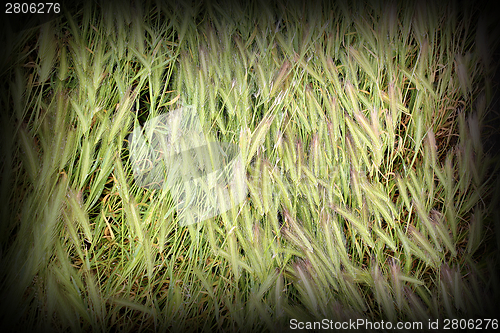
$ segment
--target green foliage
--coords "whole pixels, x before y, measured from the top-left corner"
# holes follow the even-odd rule
[[[488,317],[499,295],[494,268],[498,261],[493,212],[495,160],[482,144],[482,133],[491,100],[491,74],[495,72],[487,53],[499,43],[482,35],[491,22],[479,17],[473,9],[434,1],[425,6],[370,5],[293,7],[279,2],[276,8],[231,2],[226,9],[210,3],[191,8],[149,2],[113,7],[112,3],[93,4],[23,33],[15,47],[16,56],[6,70],[13,83],[1,96],[3,107],[12,110],[1,117],[4,127],[1,199],[9,206],[1,211],[2,300],[9,303],[1,315],[20,329],[65,331],[140,330],[274,330],[276,326],[287,327],[290,319],[343,321],[352,318],[395,321]],[[169,191],[139,188],[133,180],[126,139],[135,124],[183,105],[195,107],[205,132],[214,139],[238,144],[247,170],[248,197],[242,204],[202,223],[181,227]]]

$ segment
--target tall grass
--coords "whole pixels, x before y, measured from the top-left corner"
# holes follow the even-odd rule
[[[15,330],[95,331],[236,330],[268,331],[288,327],[290,319],[344,321],[350,319],[427,322],[431,318],[493,318],[499,294],[496,271],[499,237],[494,212],[497,166],[495,157],[483,146],[485,125],[493,95],[492,76],[496,68],[489,54],[500,42],[484,35],[493,23],[470,6],[432,2],[424,6],[391,4],[303,6],[234,3],[188,6],[147,1],[143,4],[88,3],[78,11],[16,35],[13,57],[3,71],[12,84],[1,95],[3,114],[2,209],[1,239],[3,323]],[[196,110],[205,133],[213,139],[238,144],[247,172],[248,198],[241,204],[202,223],[182,226],[170,191],[138,186],[134,181],[127,140],[134,126],[184,105]]]

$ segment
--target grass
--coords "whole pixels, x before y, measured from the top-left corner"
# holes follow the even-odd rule
[[[39,27],[20,31],[10,42],[13,56],[6,55],[2,73],[10,84],[1,93],[3,136],[1,208],[2,322],[17,331],[99,331],[232,330],[267,331],[289,328],[290,319],[305,321],[364,319],[372,321],[420,321],[427,325],[428,319],[495,318],[498,295],[498,226],[494,204],[498,201],[498,160],[484,144],[495,88],[491,80],[496,69],[489,51],[498,47],[499,39],[485,37],[485,32],[495,28],[490,17],[465,4],[430,2],[427,6],[386,4],[308,5],[301,8],[284,4],[202,4],[191,7],[147,2],[140,4],[89,3],[71,14],[66,9],[60,17]],[[135,184],[126,139],[136,125],[183,106],[196,108],[203,130],[214,139],[239,145],[247,172],[248,198],[241,204],[204,222],[181,227],[170,192]]]

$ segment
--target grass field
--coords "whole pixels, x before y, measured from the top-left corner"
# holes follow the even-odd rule
[[[206,4],[188,6],[150,1],[119,4],[93,1],[70,13],[65,7],[57,18],[37,27],[6,35],[2,57],[2,133],[0,237],[2,323],[14,331],[272,331],[289,329],[296,322],[365,320],[372,322],[422,322],[426,329],[429,319],[460,325],[486,325],[486,319],[498,318],[499,283],[498,158],[488,140],[488,126],[492,124],[491,107],[496,88],[492,80],[497,67],[492,51],[500,46],[494,18],[466,4],[431,1],[425,6],[384,2],[367,5],[312,3],[296,6],[281,2]],[[169,189],[143,188],[134,181],[127,139],[135,126],[184,106],[197,113],[204,133],[212,139],[238,145],[246,172],[247,199],[228,211],[199,223],[183,226],[178,223],[181,218]]]

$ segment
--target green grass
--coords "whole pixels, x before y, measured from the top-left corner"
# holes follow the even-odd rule
[[[193,8],[147,1],[142,5],[95,3],[36,28],[25,30],[9,41],[14,56],[6,59],[1,73],[12,83],[1,93],[3,127],[1,177],[2,222],[0,231],[2,322],[16,330],[87,331],[244,330],[261,332],[289,327],[290,319],[344,321],[356,318],[378,321],[422,321],[425,328],[429,318],[493,318],[499,295],[497,269],[499,240],[496,220],[497,158],[483,145],[494,89],[491,78],[496,69],[490,50],[497,48],[499,40],[483,38],[494,24],[472,7],[430,1],[427,6],[349,5],[293,7],[282,3],[271,5],[204,4]],[[182,227],[169,191],[141,188],[134,182],[126,139],[136,124],[185,105],[196,108],[204,131],[217,140],[238,144],[247,170],[248,199],[223,214],[197,224]]]

